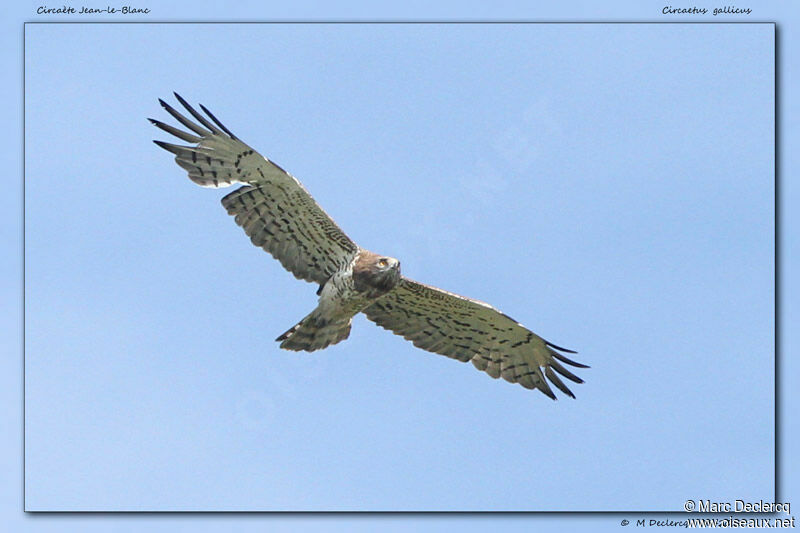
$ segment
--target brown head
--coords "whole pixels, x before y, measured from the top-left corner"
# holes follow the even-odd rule
[[[369,298],[376,298],[392,290],[400,280],[400,262],[395,258],[379,255],[362,249],[359,254],[353,268],[353,277],[355,289],[359,292],[365,292]]]

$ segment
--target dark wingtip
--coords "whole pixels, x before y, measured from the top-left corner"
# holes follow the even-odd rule
[[[191,107],[186,100],[177,93],[178,92],[173,92],[173,94],[176,98],[183,106],[187,108],[187,109]]]
[[[551,383],[557,387],[561,392],[574,399],[575,399],[575,395],[572,392],[563,382],[553,370],[552,366],[545,366],[545,376],[549,379]]]
[[[554,357],[562,362],[577,368],[590,368],[589,366],[572,360],[558,353],[553,353]]]
[[[569,389],[565,390],[559,390],[572,399],[576,399],[575,395]]]
[[[181,147],[168,143],[158,140],[152,140],[156,145],[164,149],[173,154],[177,155],[180,153]]]
[[[587,365],[573,361],[567,358],[563,357],[559,358],[561,361],[574,367],[583,369],[587,369],[592,368],[588,365]]]
[[[238,140],[236,136],[225,126],[216,118],[214,114],[209,111],[203,104],[199,104],[200,108],[211,118],[213,122],[234,140]]]
[[[545,341],[546,345],[547,345],[552,348],[565,352],[575,354],[579,352],[572,350],[561,347],[552,343],[548,341]]]

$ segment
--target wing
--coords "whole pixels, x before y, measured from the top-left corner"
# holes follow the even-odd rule
[[[500,377],[529,389],[537,388],[552,399],[556,398],[547,380],[568,396],[575,397],[560,378],[558,374],[576,383],[584,382],[564,367],[561,363],[584,369],[588,366],[570,360],[556,350],[575,353],[547,342],[517,322],[488,304],[403,278],[395,289],[364,310],[367,317],[382,327],[402,336],[420,348],[465,362],[471,360],[475,367],[495,378]]]
[[[282,265],[299,279],[323,284],[335,272],[346,267],[355,256],[358,248],[315,201],[297,179],[238,139],[204,107],[200,106],[208,118],[198,112],[176,93],[176,98],[200,124],[194,123],[160,99],[161,106],[189,131],[185,131],[153,119],[148,119],[159,128],[190,144],[189,146],[153,141],[159,146],[174,154],[177,164],[188,171],[189,178],[202,187],[224,187],[237,183],[247,184],[222,198],[222,202],[227,211],[244,230],[253,243],[273,255]]]

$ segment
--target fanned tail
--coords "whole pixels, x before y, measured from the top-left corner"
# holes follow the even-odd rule
[[[319,315],[318,310],[315,310],[294,326],[278,337],[275,341],[281,341],[280,348],[295,351],[313,351],[325,348],[348,338],[351,328],[352,318],[342,321],[331,322]]]

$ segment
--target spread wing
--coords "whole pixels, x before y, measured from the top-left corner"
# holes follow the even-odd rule
[[[561,363],[583,368],[587,366],[571,360],[556,350],[575,353],[547,342],[517,322],[488,304],[403,278],[397,287],[364,310],[367,317],[382,327],[402,336],[420,348],[465,362],[470,360],[475,367],[495,378],[500,377],[529,389],[537,388],[552,399],[556,398],[547,380],[568,396],[575,397],[558,375],[577,383],[584,382],[564,367]]]
[[[250,238],[253,243],[271,254],[297,278],[323,284],[335,272],[346,267],[355,256],[358,248],[315,201],[297,179],[238,139],[204,107],[200,106],[207,116],[200,114],[176,93],[176,98],[199,123],[193,122],[160,99],[161,106],[189,131],[185,131],[150,118],[153,124],[190,145],[179,145],[158,141],[153,141],[159,146],[174,154],[177,164],[188,171],[189,178],[201,187],[225,187],[237,183],[246,184],[222,199],[223,205]]]

